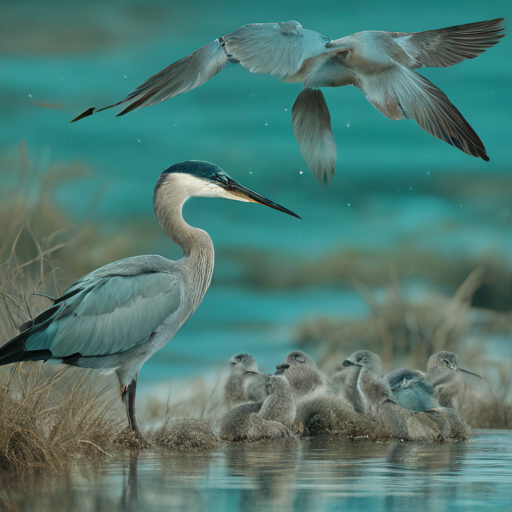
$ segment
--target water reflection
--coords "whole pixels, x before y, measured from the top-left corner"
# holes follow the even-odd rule
[[[505,431],[479,431],[466,443],[447,443],[440,445],[422,445],[407,443],[384,443],[353,441],[327,437],[288,442],[241,445],[229,445],[213,452],[180,453],[163,451],[134,452],[120,457],[85,475],[78,470],[65,480],[46,479],[30,483],[30,492],[13,491],[4,495],[13,510],[135,511],[190,510],[239,510],[328,511],[344,507],[353,510],[464,510],[510,509],[512,505],[512,433]]]

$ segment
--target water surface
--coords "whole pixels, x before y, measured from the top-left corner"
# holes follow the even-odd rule
[[[434,445],[421,445],[410,443],[353,441],[329,437],[279,443],[227,445],[213,452],[185,452],[151,451],[128,454],[112,459],[95,474],[87,477],[76,474],[65,482],[46,486],[31,495],[15,498],[26,510],[53,511],[58,504],[71,507],[75,510],[122,510],[153,511],[173,510],[252,511],[284,510],[297,511],[366,510],[379,511],[424,510],[447,511],[512,510],[512,433],[508,431],[476,430],[469,442]]]

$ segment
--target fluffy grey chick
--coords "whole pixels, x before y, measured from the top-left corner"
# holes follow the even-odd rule
[[[288,381],[280,376],[271,376],[267,383],[267,389],[268,395],[263,403],[247,403],[234,407],[222,420],[219,431],[219,438],[230,441],[255,441],[267,439],[278,439],[294,437],[289,427],[292,426],[295,415],[295,400]]]
[[[284,376],[289,382],[296,400],[296,412],[294,424],[299,428],[303,427],[311,432],[328,431],[348,431],[353,432],[354,427],[355,413],[352,407],[342,398],[333,393],[326,378],[318,368],[314,360],[304,352],[294,351],[287,355],[284,363],[276,366],[276,374]]]
[[[230,362],[231,372],[225,385],[224,391],[226,402],[229,408],[240,403],[249,402],[263,402],[267,395],[266,388],[266,384],[268,380],[268,375],[259,372],[257,363],[252,355],[248,354],[239,354],[231,357]]]
[[[381,360],[379,356],[367,350],[362,350],[353,354],[344,361],[344,365],[351,368],[344,387],[344,394],[352,403],[356,411],[373,420],[377,420],[389,436],[394,439],[413,440],[434,440],[440,438],[441,434],[435,422],[426,415],[403,408],[396,404],[388,382],[383,378]]]
[[[464,388],[464,380],[460,372],[464,372],[482,379],[480,375],[464,369],[460,367],[457,355],[451,352],[445,351],[434,353],[428,360],[427,367],[426,378],[434,388],[435,395],[441,406],[458,410],[460,397]]]

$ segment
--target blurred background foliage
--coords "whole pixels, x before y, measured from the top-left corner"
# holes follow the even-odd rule
[[[0,112],[0,260],[25,266],[28,272],[42,279],[44,291],[52,296],[89,271],[117,259],[151,252],[178,259],[182,252],[165,238],[153,216],[151,198],[156,178],[165,167],[187,158],[214,161],[236,180],[297,212],[304,220],[299,222],[269,209],[227,201],[191,200],[184,210],[187,221],[210,232],[216,248],[216,267],[212,285],[196,315],[176,338],[145,365],[140,381],[141,394],[167,397],[167,379],[194,375],[214,379],[233,353],[252,352],[267,372],[296,346],[312,353],[329,371],[355,348],[371,348],[383,357],[385,370],[408,364],[423,368],[432,350],[446,346],[492,380],[512,358],[512,141],[510,92],[512,45],[510,35],[478,58],[447,69],[430,68],[419,71],[447,94],[485,142],[491,162],[474,159],[428,135],[410,121],[392,122],[377,112],[355,88],[325,89],[338,147],[338,164],[333,186],[320,188],[302,160],[291,129],[290,109],[301,84],[283,84],[273,77],[254,75],[234,64],[197,90],[119,119],[110,111],[71,125],[68,121],[89,106],[100,107],[118,101],[152,74],[204,44],[247,23],[295,20],[334,39],[361,30],[418,31],[506,16],[511,9],[507,0],[478,3],[434,1],[427,3],[394,2],[393,8],[368,0],[349,5],[283,1],[240,4],[228,1],[179,3],[160,0],[86,3],[28,0],[0,4]],[[19,321],[35,312],[27,309],[20,312]]]

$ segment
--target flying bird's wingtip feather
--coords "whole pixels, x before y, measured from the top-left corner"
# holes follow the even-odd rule
[[[95,107],[91,107],[69,122],[72,123],[73,123],[82,119],[86,117],[90,116],[96,112],[96,108]]]

